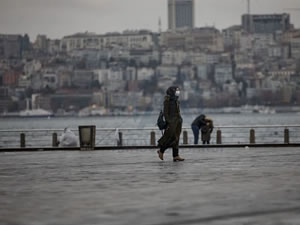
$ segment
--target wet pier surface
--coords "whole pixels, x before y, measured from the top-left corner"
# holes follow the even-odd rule
[[[165,161],[159,161],[154,150],[145,150],[78,152],[56,152],[0,153],[0,224],[5,225],[57,225],[136,224],[170,225],[183,224],[218,224],[222,225],[245,224],[257,224],[272,225],[287,224],[291,225],[300,224],[300,148],[240,148],[238,149],[187,149],[181,150],[181,155],[187,159],[183,162],[172,162],[170,149],[165,153]]]

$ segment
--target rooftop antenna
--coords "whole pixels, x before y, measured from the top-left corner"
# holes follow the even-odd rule
[[[250,0],[247,0],[247,12],[249,16],[251,12]]]
[[[162,30],[161,17],[159,17],[158,24],[158,31],[160,34]]]

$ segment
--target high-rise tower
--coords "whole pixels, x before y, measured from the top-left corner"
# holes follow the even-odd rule
[[[194,28],[194,19],[195,15],[194,10],[194,0],[168,0],[168,28],[172,30],[174,30],[177,28],[184,28],[182,27]]]

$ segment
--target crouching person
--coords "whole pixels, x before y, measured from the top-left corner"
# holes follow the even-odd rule
[[[214,126],[213,125],[213,120],[205,116],[204,120],[205,122],[205,126],[204,124],[201,128],[201,139],[203,144],[210,144],[211,134],[213,130]]]
[[[76,135],[72,132],[70,128],[65,128],[63,133],[62,134],[59,139],[59,147],[77,147],[78,145],[78,137],[76,137]]]

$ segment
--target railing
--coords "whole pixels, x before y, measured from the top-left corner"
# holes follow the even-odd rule
[[[252,125],[250,126],[216,126],[211,136],[211,144],[279,144],[300,143],[300,125]],[[100,128],[96,129],[96,146],[139,146],[156,145],[158,139],[162,136],[161,131],[154,127],[147,127],[143,128]],[[62,133],[64,129],[16,129],[14,130],[0,130],[0,148],[39,147],[53,147],[57,146],[57,140]],[[193,144],[194,142],[193,131],[188,127],[183,127],[180,142],[181,145]],[[72,129],[72,130],[78,137],[78,129]],[[199,137],[199,142],[201,145],[201,137]]]

